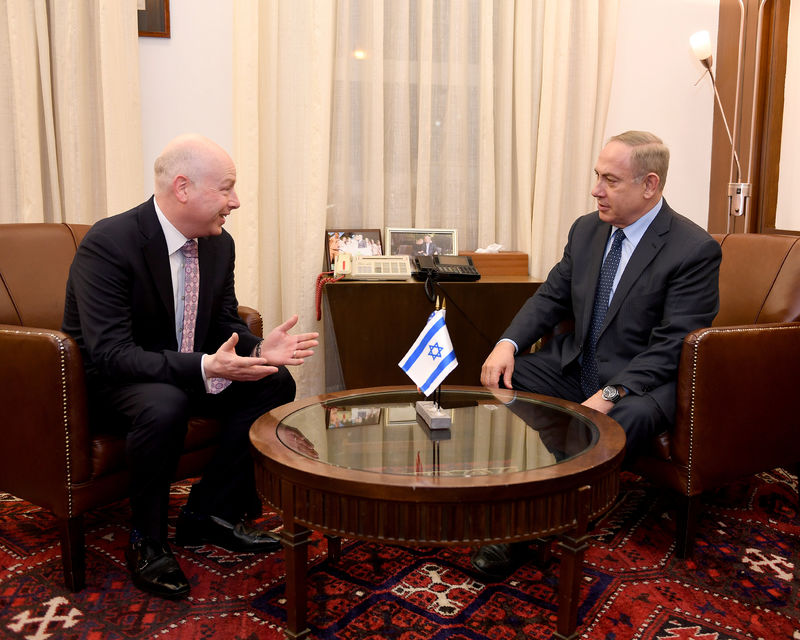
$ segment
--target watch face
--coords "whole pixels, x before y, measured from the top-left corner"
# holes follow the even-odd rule
[[[619,398],[619,391],[613,386],[607,386],[603,388],[602,395],[603,399],[613,402],[616,402]]]

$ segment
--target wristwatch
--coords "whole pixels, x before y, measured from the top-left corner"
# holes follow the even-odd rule
[[[613,403],[617,403],[623,396],[620,392],[619,387],[611,385],[607,385],[602,390],[602,398]]]

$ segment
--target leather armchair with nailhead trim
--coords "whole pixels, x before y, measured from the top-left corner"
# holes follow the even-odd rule
[[[800,236],[755,234],[730,234],[715,236],[721,244],[723,256],[720,271],[720,310],[711,327],[698,329],[685,338],[679,367],[676,423],[672,429],[658,438],[650,453],[636,460],[633,471],[675,491],[679,498],[676,537],[677,554],[683,558],[692,555],[697,518],[704,492],[716,489],[738,478],[784,466],[796,473],[800,462],[800,409],[797,402],[800,357]]]
[[[74,340],[60,331],[68,273],[75,251],[90,225],[37,223],[0,225],[0,489],[52,512],[60,531],[65,586],[74,591],[82,590],[86,583],[83,514],[93,509],[127,497],[129,480],[125,459],[125,439],[117,433],[90,433],[82,356]],[[192,419],[175,479],[199,476],[215,449],[220,425],[211,419]],[[262,335],[262,318],[256,310],[240,306],[240,314],[255,335]]]

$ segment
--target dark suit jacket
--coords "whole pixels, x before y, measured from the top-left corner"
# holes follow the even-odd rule
[[[240,337],[236,350],[241,355],[249,355],[259,339],[250,332],[238,316],[238,305],[234,290],[234,241],[224,229],[221,235],[198,239],[200,282],[194,353],[179,353],[175,329],[174,303],[166,242],[151,197],[148,201],[126,212],[100,221],[93,225],[79,246],[69,273],[62,330],[77,340],[89,378],[104,385],[134,382],[164,382],[199,392],[204,390],[200,363],[203,353],[213,353],[235,331]]]
[[[665,202],[632,254],[612,299],[596,349],[601,384],[623,385],[635,394],[651,393],[669,420],[674,420],[677,370],[683,339],[692,330],[710,325],[719,308],[718,280],[721,251],[719,244],[703,229],[671,209]],[[574,319],[574,330],[547,342],[541,354],[563,370],[578,360],[589,330],[596,286],[603,254],[612,227],[594,213],[580,217],[572,226],[563,256],[534,296],[525,303],[502,337],[515,340],[522,353],[564,320]]]

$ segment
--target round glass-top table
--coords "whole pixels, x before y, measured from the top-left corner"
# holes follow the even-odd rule
[[[264,498],[282,515],[284,526],[281,534],[286,556],[287,627],[290,638],[307,636],[305,579],[310,528],[334,537],[328,553],[336,560],[339,536],[403,545],[480,545],[560,534],[561,558],[557,638],[571,638],[577,625],[578,589],[588,522],[609,509],[618,492],[625,437],[621,427],[607,416],[573,403],[538,395],[473,387],[445,387],[441,395],[441,418],[449,427],[431,429],[417,413],[416,403],[426,399],[411,386],[355,390],[317,396],[279,407],[256,420],[250,432],[255,452],[257,484]]]
[[[295,453],[339,468],[406,476],[445,475],[452,477],[473,477],[534,470],[565,462],[596,446],[600,431],[588,418],[557,405],[521,398],[507,406],[492,395],[466,391],[447,391],[441,412],[450,425],[431,429],[423,419],[418,419],[415,404],[419,398],[416,393],[367,393],[304,406],[284,417],[277,427],[278,440]]]

